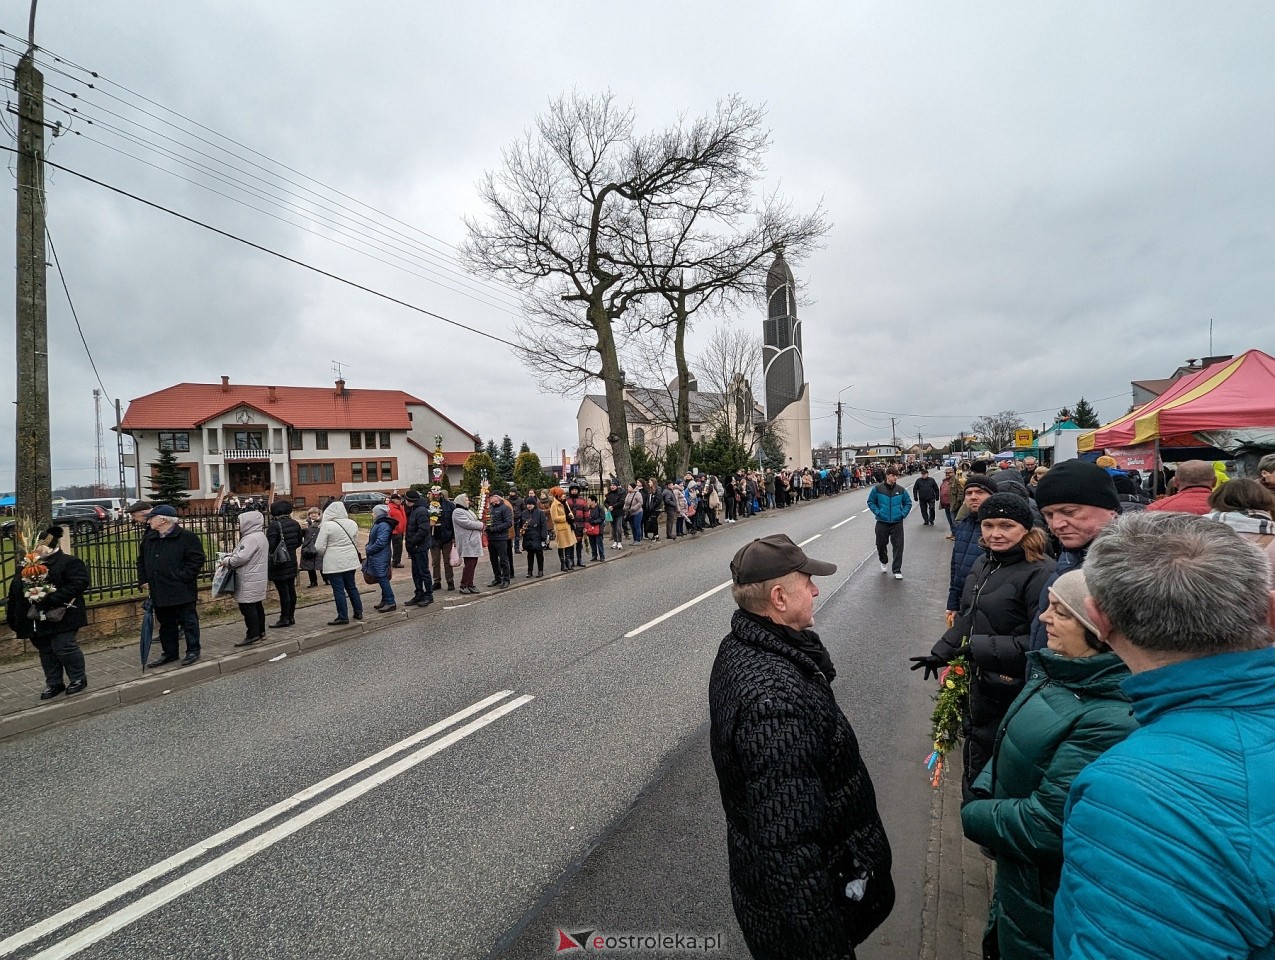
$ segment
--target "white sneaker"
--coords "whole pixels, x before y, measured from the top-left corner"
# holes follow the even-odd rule
[[[903,574],[900,572],[896,573],[894,573],[894,579],[899,580],[903,580]]]
[[[889,572],[889,565],[886,563],[880,563],[880,569],[883,574]]]

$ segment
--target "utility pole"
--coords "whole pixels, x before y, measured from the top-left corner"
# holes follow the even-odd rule
[[[895,426],[896,422],[896,418],[891,416],[891,436],[892,442],[896,448],[899,446],[899,440]]]
[[[837,457],[839,466],[843,463],[842,448],[842,404],[839,399],[836,406],[837,430]]]
[[[43,75],[34,67],[34,7],[32,3],[28,49],[14,70],[18,96],[17,145],[16,285],[16,510],[19,520],[38,529],[51,515],[51,474],[45,243]]]

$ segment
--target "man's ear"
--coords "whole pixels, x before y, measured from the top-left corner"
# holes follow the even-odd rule
[[[1112,631],[1112,627],[1109,619],[1097,604],[1092,595],[1085,598],[1085,608],[1092,622],[1098,629],[1098,637],[1109,644],[1109,638]]]
[[[777,611],[784,612],[787,608],[787,599],[785,586],[781,580],[773,584],[768,595],[771,604]]]

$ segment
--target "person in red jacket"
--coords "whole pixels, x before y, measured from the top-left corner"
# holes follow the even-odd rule
[[[391,536],[392,552],[392,566],[401,569],[403,565],[401,561],[404,537],[407,526],[407,515],[402,496],[397,493],[390,495],[388,503],[389,516],[397,522],[392,528],[393,532]]]
[[[1181,463],[1176,472],[1178,492],[1149,504],[1145,509],[1153,511],[1180,512],[1202,515],[1210,513],[1209,498],[1216,483],[1216,476],[1212,464],[1206,461],[1194,460]]]

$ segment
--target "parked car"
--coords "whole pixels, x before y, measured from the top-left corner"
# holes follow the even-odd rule
[[[52,519],[55,524],[68,528],[74,533],[80,535],[91,535],[101,533],[108,514],[103,508],[90,505],[62,505],[54,506]],[[16,520],[10,519],[0,525],[0,537],[14,539],[16,531]]]
[[[379,504],[384,504],[388,502],[388,498],[385,494],[373,492],[361,492],[357,493],[347,493],[341,497],[341,501],[349,514],[361,512],[371,512],[374,507]]]

